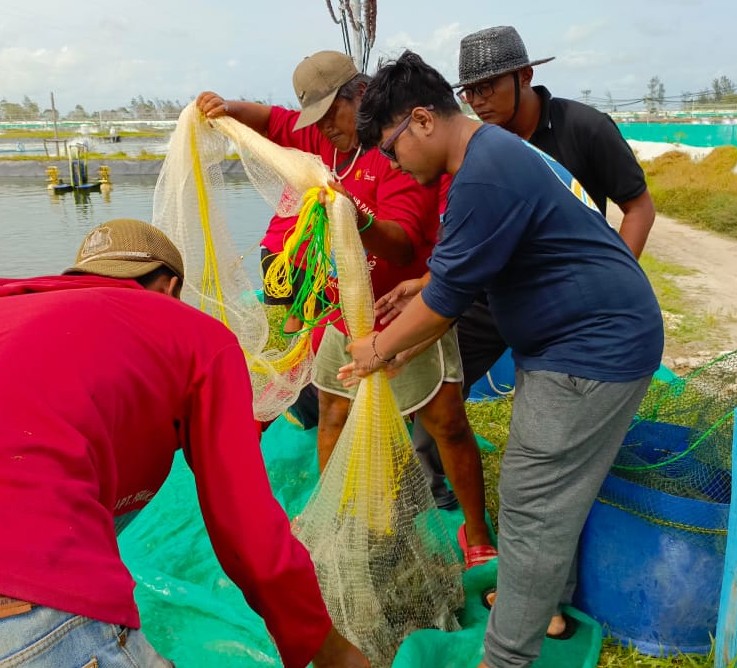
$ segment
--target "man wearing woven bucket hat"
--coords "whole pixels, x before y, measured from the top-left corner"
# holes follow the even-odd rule
[[[533,67],[551,61],[553,57],[530,60],[525,45],[514,27],[498,26],[472,33],[462,39],[459,60],[459,81],[453,88],[459,88],[458,96],[470,105],[482,121],[498,125],[520,136],[547,153],[564,165],[578,180],[602,213],[606,213],[607,197],[616,203],[624,214],[620,230],[622,238],[637,258],[641,253],[654,220],[655,213],[642,170],[631,149],[610,117],[587,105],[571,100],[555,97],[543,86],[532,86]]]
[[[0,664],[18,666],[146,666],[151,668],[171,666],[141,634],[139,613],[133,597],[134,581],[120,558],[116,536],[156,494],[170,470],[175,452],[182,449],[196,480],[200,504],[212,545],[223,567],[267,625],[286,666],[302,668],[310,662],[324,668],[367,668],[368,663],[357,649],[337,633],[326,610],[309,554],[292,535],[287,517],[271,493],[259,447],[259,437],[251,411],[251,387],[244,356],[235,336],[217,320],[178,301],[185,270],[180,252],[162,231],[137,219],[116,219],[98,226],[85,237],[73,265],[60,276],[0,280],[0,403],[4,408],[0,429],[0,644]]]
[[[300,112],[250,102],[226,100],[211,91],[198,95],[197,105],[206,116],[214,118],[226,114],[256,130],[277,144],[318,155],[334,175],[334,187],[351,198],[357,210],[357,223],[366,255],[374,295],[385,294],[403,280],[421,277],[438,235],[438,188],[419,186],[411,177],[391,168],[390,160],[375,148],[365,149],[358,139],[355,117],[370,77],[358,72],[349,56],[335,51],[320,51],[302,60],[293,72],[293,86],[301,107]],[[484,564],[497,554],[485,518],[484,489],[480,453],[466,415],[462,399],[460,361],[454,330],[408,363],[401,373],[390,380],[402,413],[416,412],[429,431],[439,438],[439,450],[466,520],[458,534],[467,567]],[[326,331],[316,357],[313,381],[319,392],[318,455],[321,471],[325,467],[344,426],[356,388],[346,388],[336,378],[339,367],[351,360],[345,349],[350,340],[342,318],[336,317]],[[270,243],[280,244],[293,223],[276,218],[262,243],[274,250]]]

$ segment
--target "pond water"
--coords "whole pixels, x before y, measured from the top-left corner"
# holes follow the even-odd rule
[[[0,178],[0,276],[11,277],[57,274],[70,265],[85,234],[93,227],[113,218],[128,217],[151,221],[153,198],[156,179],[152,177],[122,177],[115,180],[112,191],[107,195],[97,192],[84,194],[70,193],[55,195],[48,192],[44,182],[33,178]],[[259,255],[258,246],[272,213],[271,209],[246,179],[230,178],[226,182],[224,198],[227,218],[236,247],[244,255],[249,277],[256,284],[258,280]]]

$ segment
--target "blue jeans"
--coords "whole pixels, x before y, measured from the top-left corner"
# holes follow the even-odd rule
[[[173,664],[159,655],[140,631],[102,622],[41,606],[36,606],[26,613],[0,619],[0,668],[172,668]]]

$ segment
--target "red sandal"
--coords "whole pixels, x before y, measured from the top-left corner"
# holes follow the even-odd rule
[[[468,546],[465,528],[465,522],[459,528],[457,536],[459,545],[463,554],[466,569],[481,565],[498,556],[496,548],[492,545],[486,545]]]

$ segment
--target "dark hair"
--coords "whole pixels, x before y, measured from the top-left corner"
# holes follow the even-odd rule
[[[363,73],[359,73],[352,79],[340,87],[337,93],[336,97],[352,100],[356,98],[359,94],[368,84],[371,80],[371,77]]]
[[[134,279],[143,287],[147,287],[162,276],[165,276],[168,280],[178,275],[166,266],[162,264],[162,266],[144,275]]]
[[[461,112],[450,85],[439,72],[425,63],[420,56],[407,49],[398,59],[382,66],[372,78],[365,91],[357,118],[357,128],[360,141],[365,146],[374,146],[380,142],[382,130],[396,121],[399,117],[407,115],[415,107],[433,105],[433,112],[441,116],[448,116]]]

